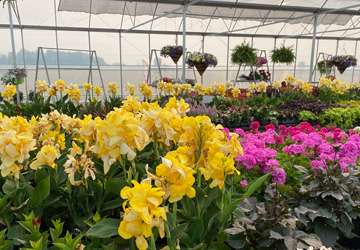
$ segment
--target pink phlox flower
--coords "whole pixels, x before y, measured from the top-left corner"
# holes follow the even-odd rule
[[[244,180],[240,181],[240,184],[245,187],[248,186],[247,180]]]

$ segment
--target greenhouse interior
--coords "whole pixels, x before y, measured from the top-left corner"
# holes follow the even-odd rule
[[[339,250],[360,249],[360,70],[356,62],[360,54],[360,1],[353,0],[90,0],[0,0],[0,250],[20,249],[37,250],[51,249],[156,250],[230,250],[234,249],[257,250]]]

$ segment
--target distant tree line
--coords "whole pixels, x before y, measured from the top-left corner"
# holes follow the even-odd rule
[[[59,61],[61,66],[67,65],[88,66],[90,63],[90,57],[89,53],[81,52],[73,52],[59,51]],[[44,50],[45,61],[47,65],[58,65],[57,58],[57,54],[56,50]],[[37,51],[31,51],[25,50],[25,57],[26,65],[36,65],[37,57]],[[12,65],[12,53],[10,52],[7,54],[0,54],[0,65]],[[23,51],[21,49],[16,55],[18,65],[23,65]],[[102,57],[98,57],[99,65],[108,65]],[[43,61],[40,53],[39,65],[43,65]],[[96,62],[94,57],[93,65]]]

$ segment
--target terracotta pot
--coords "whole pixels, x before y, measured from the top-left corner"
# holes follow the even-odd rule
[[[194,64],[196,68],[200,75],[201,77],[207,68],[206,64],[201,62],[195,62]]]
[[[178,61],[181,57],[183,55],[179,53],[180,54],[176,54],[172,56],[171,57],[171,58],[176,65]]]

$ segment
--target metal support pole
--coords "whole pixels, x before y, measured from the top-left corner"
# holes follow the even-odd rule
[[[151,43],[151,36],[149,32],[148,37],[148,42],[149,58],[149,67],[147,80],[147,84],[150,84],[151,86],[152,81],[151,76],[151,72],[152,58]]]
[[[23,29],[21,29],[21,38],[22,42],[23,58],[23,63],[25,70],[26,68],[26,63],[25,59],[26,61],[25,54],[24,40],[23,37]],[[27,78],[26,76],[25,81],[26,95],[27,101],[28,99],[28,88],[27,83],[28,85]]]
[[[204,40],[205,38],[203,34],[202,43],[202,53],[204,53]],[[201,83],[203,86],[203,74],[201,77]]]
[[[296,78],[296,68],[297,60],[297,56],[298,52],[297,54],[298,50],[298,39],[296,39],[296,43],[295,56],[294,71],[294,78]]]
[[[227,58],[226,73],[226,81],[230,80],[229,79],[228,77],[229,69],[229,44],[230,36],[228,36],[227,43],[227,55],[226,59]]]
[[[14,40],[13,25],[12,18],[11,5],[9,0],[8,5],[9,16],[10,28],[11,39],[12,47],[13,65],[14,68],[16,68],[16,59],[15,44]],[[16,87],[17,94],[16,94],[18,106],[20,103],[19,87],[17,84]]]
[[[119,47],[120,63],[120,73],[121,89],[121,98],[124,98],[123,93],[123,73],[122,69],[123,71],[122,64],[122,42],[121,33],[119,33]]]
[[[338,38],[336,46],[336,50],[335,55],[339,54],[338,53],[339,41],[339,40]]]
[[[318,65],[314,65],[313,68],[313,74],[314,76],[313,81],[315,82],[317,78],[317,74],[316,67]],[[319,51],[319,38],[317,41],[316,53],[314,54],[317,55],[319,54],[318,49]],[[317,63],[318,62],[318,58],[315,62]]]
[[[273,61],[272,70],[272,75],[271,75],[273,80],[275,80],[274,74],[274,70],[275,64]],[[274,42],[274,49],[276,49],[276,43],[277,39],[275,37]]]
[[[107,99],[106,93],[105,91],[105,87],[104,85],[102,76],[100,67],[98,59],[96,52],[97,51],[93,51],[96,61],[98,69],[101,82],[104,94],[105,99]]]
[[[92,84],[93,84],[92,66],[93,62],[92,64],[92,58],[91,41],[91,35],[90,31],[91,21],[92,3],[92,0],[90,0],[90,4],[89,17],[89,22],[88,39],[88,44],[90,59],[91,59],[90,64],[90,69],[89,69],[90,71],[91,81],[88,82]],[[90,98],[93,98],[94,97],[93,88],[92,89],[92,97]],[[105,88],[104,91],[105,93]]]
[[[176,75],[175,79],[178,80],[178,65],[176,62]],[[176,46],[178,46],[178,36],[176,33],[176,40],[175,43],[176,41]]]
[[[158,68],[160,76],[161,80],[162,79],[162,75],[159,61],[156,50],[152,50],[154,51],[156,61]]]
[[[357,49],[358,41],[356,41],[355,48],[355,53],[354,54],[356,58],[357,55]],[[354,82],[354,76],[355,70],[355,66],[353,67],[352,78],[352,82]]]
[[[318,15],[316,13],[314,16],[314,20],[313,35],[312,42],[311,59],[310,63],[309,80],[309,84],[311,81],[312,75],[314,62],[315,52],[315,47],[317,26]]]
[[[48,82],[48,86],[50,83],[50,78],[46,62],[43,50],[41,47],[41,53],[44,65],[46,72]]]
[[[56,46],[57,57],[58,71],[58,75],[59,79],[61,79],[60,70],[59,54],[58,43],[58,32],[56,28],[55,30]],[[54,0],[54,9],[55,23],[55,27],[57,27],[57,21],[56,4],[56,0]]]
[[[36,67],[35,78],[35,82],[37,81],[38,75],[39,58],[40,56],[40,47],[38,47],[37,58]],[[36,84],[34,84],[34,94],[36,94]]]
[[[186,57],[186,11],[187,7],[185,4],[183,7],[183,57],[182,74],[182,82],[185,83],[185,74],[186,60],[185,55]]]

